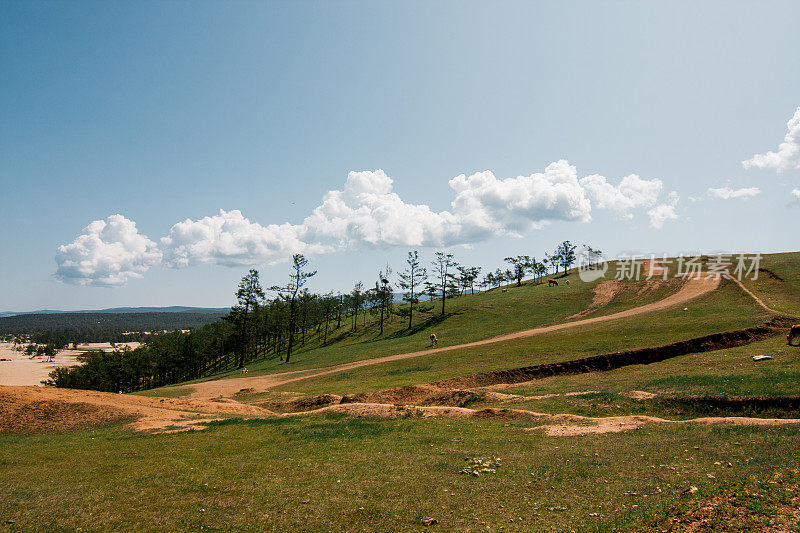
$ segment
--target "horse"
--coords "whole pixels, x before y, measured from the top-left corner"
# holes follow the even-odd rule
[[[438,340],[436,336],[436,334],[432,333],[430,336],[431,343],[433,347],[436,347]]]
[[[800,324],[792,326],[787,337],[787,344],[793,346],[800,346]]]
[[[559,286],[558,281],[557,281],[553,279],[549,279],[548,282],[548,286]]]

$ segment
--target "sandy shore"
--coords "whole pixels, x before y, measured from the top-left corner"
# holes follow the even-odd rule
[[[35,357],[31,359],[20,351],[13,350],[13,343],[0,342],[0,359],[11,359],[11,361],[0,361],[0,385],[39,385],[44,380],[48,378],[50,372],[57,367],[66,367],[78,365],[77,356],[88,350],[101,350],[108,351],[112,350],[110,343],[98,343],[82,344],[75,350],[61,350],[52,362],[48,362],[46,357]],[[138,347],[140,343],[132,342],[126,344],[132,349]],[[117,344],[118,349],[121,344]]]
[[[22,352],[13,350],[13,345],[9,343],[0,343],[0,359],[11,359],[11,361],[0,361],[0,385],[38,385],[47,378],[50,372],[56,367],[71,366],[79,364],[75,356],[80,353],[66,350],[59,353],[52,362],[47,362],[47,357],[35,357],[31,359]]]

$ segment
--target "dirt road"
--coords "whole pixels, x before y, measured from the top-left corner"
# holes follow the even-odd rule
[[[193,399],[211,399],[223,397],[229,398],[243,389],[251,389],[253,393],[263,392],[277,386],[313,377],[323,376],[365,366],[418,357],[449,351],[475,347],[599,323],[621,319],[657,311],[689,302],[714,290],[719,286],[720,279],[714,276],[705,275],[687,280],[677,292],[659,301],[608,315],[582,319],[569,322],[519,331],[463,344],[423,350],[363,360],[321,368],[249,377],[241,377],[202,382],[190,385],[194,389],[189,397]]]

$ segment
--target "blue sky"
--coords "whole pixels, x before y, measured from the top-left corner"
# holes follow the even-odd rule
[[[800,102],[800,5],[796,2],[670,2],[479,3],[469,2],[5,2],[0,3],[0,250],[0,310],[75,309],[136,305],[230,306],[236,282],[251,265],[259,269],[266,286],[286,279],[288,254],[303,250],[318,271],[312,290],[348,290],[359,279],[369,284],[387,262],[398,271],[408,249],[419,249],[426,259],[446,246],[463,262],[496,269],[509,254],[543,255],[563,239],[592,244],[610,255],[628,251],[647,253],[798,250],[795,231],[800,211],[791,191],[800,189],[797,154],[779,150]],[[771,151],[776,154],[747,169],[741,162]],[[650,211],[669,213],[655,228]]]

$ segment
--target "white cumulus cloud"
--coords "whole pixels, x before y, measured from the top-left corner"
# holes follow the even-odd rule
[[[710,196],[726,200],[731,199],[752,197],[757,195],[761,192],[758,187],[742,188],[736,190],[726,187],[721,188],[708,188],[707,193]]]
[[[417,205],[404,202],[392,189],[393,180],[381,169],[373,171],[350,172],[343,190],[333,190],[326,193],[321,204],[304,220],[302,226],[305,240],[319,241],[338,248],[353,248],[362,244],[376,246],[439,246],[451,244],[458,240],[459,223],[455,216],[446,211],[436,213],[424,204]]]
[[[787,123],[788,131],[784,138],[784,142],[780,143],[777,152],[771,151],[761,154],[756,154],[752,158],[742,162],[744,168],[775,168],[779,173],[789,169],[796,168],[800,168],[800,107],[798,107],[793,116]]]
[[[634,174],[623,177],[618,186],[611,185],[604,176],[596,175],[591,175],[581,179],[580,183],[589,193],[591,197],[596,203],[596,208],[615,211],[623,215],[630,216],[629,212],[636,208],[645,208],[654,206],[657,202],[663,187],[662,181],[658,179],[645,180]]]
[[[164,255],[164,265],[171,267],[183,267],[201,263],[218,264],[228,266],[248,266],[254,264],[272,264],[283,261],[294,254],[323,251],[317,247],[312,247],[300,238],[304,230],[301,226],[287,224],[262,226],[245,218],[239,210],[226,211],[221,209],[218,215],[204,217],[197,220],[188,219],[172,226],[168,235],[160,240]]]
[[[405,203],[393,189],[393,180],[382,170],[349,173],[344,189],[327,192],[319,206],[303,222],[307,239],[329,243],[340,248],[352,248],[360,246],[444,246],[473,243],[500,234],[520,235],[524,231],[540,228],[552,221],[590,221],[591,204],[579,182],[575,167],[563,160],[550,164],[544,172],[498,180],[491,171],[456,176],[448,182],[455,195],[450,210],[435,211],[425,204]]]
[[[473,174],[468,177],[462,174],[450,180],[449,185],[456,195],[452,203],[453,212],[462,226],[462,241],[473,242],[494,234],[509,234],[516,235],[531,229],[538,229],[552,221],[573,221],[588,222],[591,218],[591,203],[579,181],[576,168],[563,159],[547,166],[544,172],[500,180],[488,171]]]
[[[632,210],[652,208],[648,213],[652,226],[660,228],[666,219],[677,218],[674,209],[678,198],[671,195],[665,203],[658,205],[663,185],[659,179],[645,180],[634,174],[622,178],[616,186],[599,174],[580,178],[575,167],[564,159],[549,164],[543,172],[499,180],[491,171],[458,175],[448,182],[454,196],[448,210],[436,211],[427,205],[405,202],[393,189],[393,180],[382,170],[350,172],[343,187],[326,193],[317,207],[298,224],[289,223],[262,225],[247,218],[238,210],[224,211],[195,220],[189,219],[174,224],[158,245],[137,233],[134,223],[122,217],[93,222],[75,242],[59,248],[59,277],[83,283],[117,285],[142,274],[150,266],[160,262],[166,267],[180,268],[202,263],[235,266],[273,264],[290,259],[294,253],[317,254],[364,247],[437,247],[457,245],[468,246],[497,235],[518,236],[556,221],[587,222],[591,220],[592,202],[600,209],[615,211],[626,218],[633,217]],[[113,222],[127,224],[130,239],[102,237],[98,234]]]
[[[59,247],[55,258],[57,265],[56,278],[62,281],[82,285],[107,286],[123,286],[130,278],[140,278],[152,266],[158,264],[161,260],[162,254],[156,243],[139,233],[135,223],[121,215],[115,214],[104,220],[96,220],[89,224],[73,242]]]

